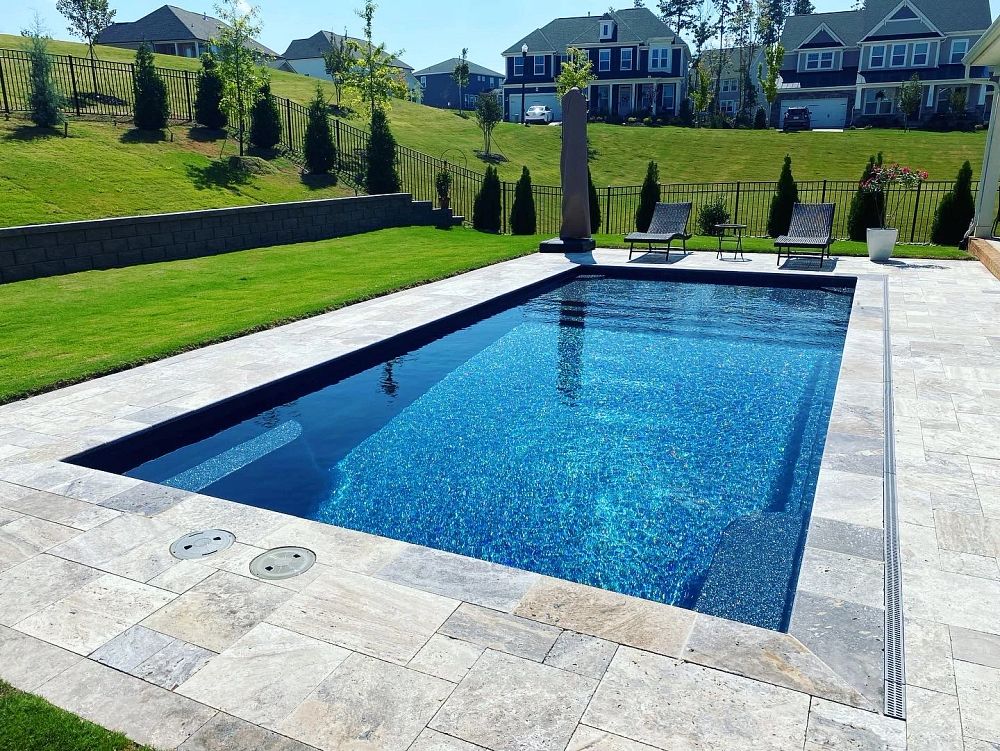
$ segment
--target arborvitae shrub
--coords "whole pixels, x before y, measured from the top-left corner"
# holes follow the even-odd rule
[[[269,83],[265,83],[262,88],[260,97],[251,111],[251,125],[249,135],[250,143],[260,149],[267,150],[272,149],[280,143],[282,126],[280,114],[277,103],[271,92]]]
[[[510,220],[511,232],[515,235],[532,235],[536,233],[537,224],[535,204],[530,173],[526,165],[522,170],[522,174],[516,186],[513,205]]]
[[[36,126],[49,128],[62,124],[64,120],[60,108],[62,99],[58,93],[53,76],[53,63],[48,51],[48,40],[40,28],[29,34],[27,50],[30,64],[29,81],[30,92],[29,96],[30,118]]]
[[[636,227],[639,232],[645,232],[650,228],[656,205],[660,199],[660,190],[658,169],[657,162],[649,161],[647,168],[647,172],[642,186],[639,204],[636,214],[635,221]]]
[[[848,235],[851,240],[861,242],[866,240],[867,229],[877,227],[881,222],[878,206],[878,197],[876,193],[863,190],[861,186],[869,180],[876,166],[881,166],[883,162],[883,156],[881,152],[876,156],[870,156],[850,206],[848,220]]]
[[[307,167],[310,173],[317,174],[326,174],[336,165],[336,150],[333,140],[330,123],[327,113],[327,102],[321,90],[318,86],[316,93],[308,108],[307,121],[304,144],[304,154]]]
[[[169,114],[166,84],[155,69],[151,50],[147,44],[141,44],[136,53],[134,80],[135,101],[134,108],[134,125],[141,130],[160,130],[167,126]]]
[[[970,162],[966,161],[961,168],[952,191],[943,197],[936,211],[932,228],[932,242],[941,245],[958,246],[963,239],[975,214],[975,205],[971,187],[972,179],[972,170]]]
[[[497,170],[491,164],[486,170],[482,185],[475,199],[473,209],[473,225],[475,229],[488,232],[501,232],[501,185]]]
[[[763,130],[767,128],[767,113],[763,107],[759,107],[756,111],[754,118],[753,125],[754,129]]]
[[[588,166],[588,182],[589,202],[591,231],[594,235],[599,231],[602,220],[599,197]]]
[[[792,174],[791,165],[791,157],[786,155],[779,180],[776,193],[772,199],[770,209],[768,221],[768,233],[772,238],[787,234],[790,224],[794,206],[799,201],[797,185]]]
[[[378,108],[372,113],[370,135],[367,148],[366,162],[367,168],[365,183],[366,190],[370,195],[398,193],[401,191],[401,183],[396,167],[396,142],[391,132],[387,116],[382,109]]]
[[[228,122],[228,118],[222,107],[223,88],[224,84],[215,59],[211,53],[206,53],[201,56],[202,68],[198,75],[195,105],[195,118],[198,123],[209,129],[220,129],[225,128]]]

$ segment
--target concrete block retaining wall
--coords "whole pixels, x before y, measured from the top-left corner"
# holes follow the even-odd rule
[[[0,283],[10,282],[97,269],[104,269],[205,256],[276,245],[314,241],[399,226],[436,226],[453,223],[451,215],[433,207],[430,202],[413,201],[409,194],[394,194],[239,207],[189,212],[4,228],[0,228]]]

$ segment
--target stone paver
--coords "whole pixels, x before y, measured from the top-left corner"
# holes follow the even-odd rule
[[[460,682],[466,675],[485,650],[485,647],[440,634],[434,634],[408,664],[407,667],[456,683]]]
[[[439,629],[441,634],[540,662],[544,660],[560,635],[560,629],[533,621],[467,603],[463,603]]]
[[[599,680],[605,673],[618,647],[616,643],[593,637],[564,630],[560,635],[544,660],[546,664]]]
[[[0,677],[15,687],[23,691],[33,691],[81,660],[79,656],[43,641],[0,625]]]

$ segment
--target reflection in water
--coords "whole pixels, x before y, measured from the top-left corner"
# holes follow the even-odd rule
[[[386,362],[383,367],[383,374],[379,382],[379,388],[387,397],[395,397],[398,392],[399,388],[398,384],[395,379],[393,370],[397,362],[395,359]]]
[[[558,357],[557,372],[557,389],[566,402],[573,407],[576,403],[581,389],[581,372],[583,357],[586,309],[586,303],[574,297],[563,297],[560,304],[557,350]]]

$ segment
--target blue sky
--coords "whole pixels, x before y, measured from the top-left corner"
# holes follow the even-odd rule
[[[376,32],[394,50],[403,50],[402,59],[418,69],[459,54],[462,47],[470,48],[470,60],[498,70],[502,63],[500,53],[530,31],[558,16],[596,14],[608,9],[607,0],[595,0],[590,4],[568,0],[506,0],[502,3],[487,3],[480,0],[380,0],[376,23]],[[359,32],[359,22],[352,9],[362,3],[358,0],[256,0],[261,8],[263,27],[260,41],[281,54],[291,39],[310,35],[321,28],[341,32],[346,26],[353,35]],[[16,33],[30,22],[36,9],[55,38],[67,38],[64,22],[55,10],[55,0],[0,0],[0,32]],[[160,0],[111,0],[112,7],[117,9],[117,20],[134,20],[160,5]],[[170,0],[175,4],[193,11],[212,13],[215,0]],[[852,0],[814,0],[819,11],[849,10]],[[1000,0],[991,0],[995,16],[1000,10]],[[615,7],[626,7],[632,3],[622,0]]]

